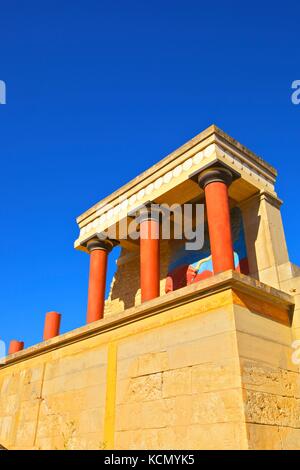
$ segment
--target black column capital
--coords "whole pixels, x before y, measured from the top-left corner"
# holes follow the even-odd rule
[[[113,248],[115,246],[119,243],[118,241],[109,239],[104,239],[102,240],[98,238],[93,238],[87,242],[87,248],[89,252],[91,252],[95,250],[104,250],[108,252],[110,252]]]
[[[227,168],[219,166],[214,166],[204,170],[199,174],[198,178],[198,182],[199,186],[203,189],[209,184],[215,182],[220,182],[224,183],[228,186],[230,185],[233,179],[233,173]]]

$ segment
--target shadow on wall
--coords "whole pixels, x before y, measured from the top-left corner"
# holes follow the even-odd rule
[[[113,303],[114,301],[122,303],[125,310],[141,303],[140,290],[140,255],[138,250],[134,253],[124,248],[123,247],[120,256],[121,263],[118,267],[113,278],[109,300]],[[169,259],[169,240],[162,240],[160,244],[160,289],[161,295],[165,293],[165,283],[168,271]]]
[[[243,210],[243,217],[244,229],[246,236],[248,249],[251,249],[248,247],[253,247],[251,250],[251,256],[249,256],[249,274],[255,278],[259,280],[259,272],[257,259],[255,247],[258,236],[259,231],[261,222],[261,217],[259,214],[260,206],[260,202],[259,198],[252,200],[251,206],[246,206]]]
[[[133,256],[129,250],[122,248],[120,258],[126,260],[127,256],[129,261],[125,262],[125,261],[117,267],[112,284],[110,298],[111,302],[112,301],[116,300],[123,303],[125,310],[134,306],[136,297],[140,288],[139,260],[139,253]]]

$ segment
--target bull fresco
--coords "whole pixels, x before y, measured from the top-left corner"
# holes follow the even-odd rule
[[[213,276],[213,268],[209,240],[207,222],[205,228],[204,244],[201,250],[186,250],[184,240],[172,240],[170,260],[167,279],[166,280],[165,293],[169,292]],[[246,248],[243,225],[242,216],[240,209],[236,207],[231,210],[231,219],[235,270],[244,274],[249,274],[248,262]]]

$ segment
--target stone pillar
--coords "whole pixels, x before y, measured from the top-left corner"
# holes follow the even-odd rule
[[[231,183],[232,177],[230,170],[220,167],[212,167],[201,172],[198,178],[198,182],[201,188],[204,189],[205,195],[210,242],[212,259],[214,274],[234,268],[234,259],[229,206],[228,187]]]
[[[288,278],[293,276],[291,263],[289,263],[289,259],[280,209],[282,201],[266,192],[262,191],[239,204],[243,214],[244,229],[248,255],[249,268],[251,277],[257,278],[259,280],[276,288],[281,288],[281,282]]]
[[[20,351],[24,349],[24,342],[22,341],[15,340],[11,340],[10,342],[8,354],[13,354]]]
[[[106,239],[107,240],[92,239],[87,243],[87,247],[90,253],[90,267],[89,280],[88,295],[87,318],[87,324],[103,318],[105,301],[106,278],[108,253],[110,252],[114,245],[113,241]]]
[[[160,294],[160,251],[159,228],[159,216],[158,211],[154,213],[147,209],[141,216],[140,229],[140,271],[141,293],[141,298],[142,302],[158,297]]]
[[[61,318],[61,314],[58,313],[54,311],[52,311],[47,313],[46,314],[44,328],[44,332],[43,337],[44,341],[45,341],[59,335],[60,324]]]

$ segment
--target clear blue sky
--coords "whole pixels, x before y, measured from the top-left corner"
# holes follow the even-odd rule
[[[85,320],[89,256],[72,249],[78,233],[75,217],[208,126],[214,123],[270,162],[279,172],[277,191],[285,203],[282,210],[291,260],[300,264],[299,244],[300,106],[293,105],[290,98],[292,80],[300,79],[299,52],[299,1],[273,2],[175,1],[118,1],[108,2],[92,0],[25,1],[10,0],[1,4],[0,19],[0,79],[7,83],[7,105],[0,106],[1,204],[0,335],[6,342],[12,338],[23,339],[28,346],[41,340],[45,311],[56,310],[63,314],[62,331],[67,331],[83,324]],[[113,255],[110,261],[110,277],[114,266]]]

